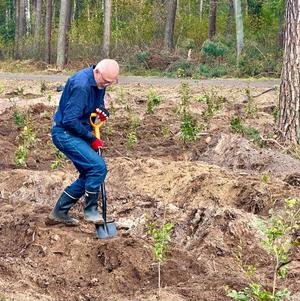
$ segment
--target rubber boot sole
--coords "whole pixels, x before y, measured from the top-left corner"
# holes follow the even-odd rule
[[[98,219],[94,220],[88,219],[84,217],[84,219],[87,223],[98,224],[103,224],[104,222],[103,218]]]
[[[67,218],[65,219],[53,214],[52,210],[48,217],[47,224],[49,225],[64,224],[68,226],[77,226],[79,225],[79,221],[77,219],[67,216]]]

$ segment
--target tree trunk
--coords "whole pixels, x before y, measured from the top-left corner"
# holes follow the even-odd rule
[[[24,36],[26,32],[25,27],[26,29],[25,16],[25,0],[19,0],[19,39],[23,37]]]
[[[20,47],[22,40],[23,37],[25,33],[25,0],[16,0],[16,4],[15,15],[16,20],[15,25],[15,44],[14,55],[15,59],[20,59],[21,57],[20,51]]]
[[[176,16],[177,4],[177,0],[168,0],[168,7],[167,20],[165,29],[164,42],[164,47],[170,51],[172,51],[174,47],[173,43],[174,31]]]
[[[56,17],[57,5],[58,7],[57,1],[53,0],[52,5],[52,24],[55,25],[56,23]]]
[[[279,108],[280,113],[279,116],[279,125],[283,138],[300,144],[300,45],[300,0],[286,0],[286,5],[285,18],[286,22],[285,33],[284,59],[281,77]]]
[[[276,50],[276,61],[281,60],[282,52],[282,51],[284,48],[284,37],[285,27],[284,12],[281,13],[279,10],[278,17],[278,29],[277,40],[278,40],[277,44],[278,46]]]
[[[6,11],[5,26],[6,32],[8,33],[12,30],[11,25],[13,23],[14,17],[14,12],[16,8],[15,7],[15,1],[13,0],[9,0],[8,3]]]
[[[25,16],[25,30],[27,35],[31,33],[32,29],[32,27],[31,20],[32,22],[31,13],[31,5],[30,0],[25,0],[24,10]]]
[[[244,44],[244,39],[243,20],[241,6],[241,0],[234,0],[235,19],[236,21],[236,31],[237,49],[237,62],[239,62],[240,57]]]
[[[59,23],[58,39],[57,46],[57,65],[59,68],[63,68],[67,61],[67,32],[69,21],[70,4],[70,0],[61,0],[60,12]]]
[[[36,59],[40,58],[39,57],[40,43],[41,22],[42,6],[42,0],[37,0],[36,4],[35,15],[35,21],[34,40],[34,54]]]
[[[46,13],[45,32],[45,60],[49,65],[51,62],[51,42],[52,24],[52,0],[47,0],[46,7]]]
[[[199,13],[200,19],[202,22],[203,14],[203,0],[199,0]]]
[[[108,58],[110,54],[110,44],[111,28],[111,24],[112,6],[112,0],[105,0],[104,3],[104,25],[103,44],[103,53],[106,58]]]
[[[19,43],[20,45],[19,38],[19,18],[20,4],[20,0],[16,0],[15,3],[15,38],[14,51],[14,55],[15,59],[19,59]]]
[[[83,4],[80,0],[75,0],[74,7],[75,5],[74,10],[74,19],[76,20],[80,17]]]
[[[234,12],[234,7],[233,0],[228,0],[228,14],[226,28],[226,35],[227,37],[231,37],[233,34],[233,28]]]
[[[216,32],[216,26],[217,8],[217,0],[210,0],[209,20],[209,39],[211,39],[215,36]]]
[[[66,49],[65,56],[66,64],[68,61],[68,59],[69,47],[70,49],[69,44],[69,39],[68,32],[70,31],[72,18],[73,3],[74,2],[70,0],[70,5],[68,6],[67,13],[67,26],[66,43]]]
[[[116,35],[115,35],[116,37],[114,43],[115,41],[115,46],[117,50],[119,47],[119,28],[118,23],[119,25],[118,18],[118,8],[119,4],[117,0],[115,0],[115,10],[114,14],[115,18],[115,29]]]

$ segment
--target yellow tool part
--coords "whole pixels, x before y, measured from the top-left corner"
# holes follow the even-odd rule
[[[96,123],[94,123],[93,119],[98,117],[98,114],[96,113],[91,113],[90,118],[90,123],[92,127],[96,138],[99,139],[100,139],[100,130],[104,123],[104,121],[100,121]]]

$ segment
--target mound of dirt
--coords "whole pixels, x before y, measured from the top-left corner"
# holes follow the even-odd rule
[[[277,176],[287,176],[296,170],[300,170],[300,161],[293,158],[287,155],[276,152],[274,150],[254,147],[252,143],[244,138],[231,134],[223,134],[220,138],[216,146],[205,152],[201,158],[207,162],[232,169],[237,169],[261,172],[267,172],[271,174],[275,174]]]

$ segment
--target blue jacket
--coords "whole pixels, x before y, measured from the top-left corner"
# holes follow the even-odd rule
[[[55,126],[61,127],[67,130],[74,135],[80,137],[89,142],[93,141],[95,138],[92,132],[89,119],[92,112],[95,112],[96,108],[103,107],[104,105],[104,101],[105,89],[99,89],[96,85],[93,73],[93,67],[89,67],[78,72],[68,79],[63,91],[57,111],[54,116]]]

